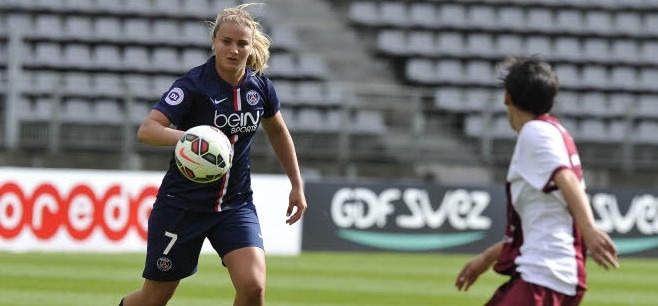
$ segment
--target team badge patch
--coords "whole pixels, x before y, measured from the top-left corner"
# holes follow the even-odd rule
[[[176,105],[180,104],[183,100],[184,96],[184,93],[182,89],[177,87],[173,87],[167,94],[165,98],[165,100],[168,104],[172,105]]]
[[[260,97],[257,91],[253,90],[249,90],[246,95],[246,99],[249,105],[255,105],[259,102],[260,98]]]
[[[162,257],[158,259],[156,264],[158,269],[164,272],[171,270],[172,264],[171,260],[166,257]]]

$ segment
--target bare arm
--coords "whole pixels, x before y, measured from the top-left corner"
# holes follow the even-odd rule
[[[142,122],[137,133],[137,139],[142,143],[157,146],[174,146],[176,143],[185,132],[170,128],[171,123],[167,117],[161,112],[157,110],[152,110]]]
[[[476,281],[478,277],[489,269],[496,261],[502,249],[503,244],[502,240],[492,245],[466,264],[459,273],[455,285],[458,290],[468,291],[471,285]]]
[[[269,141],[279,161],[291,182],[292,188],[289,198],[289,205],[286,214],[289,218],[286,222],[291,225],[298,221],[306,209],[307,205],[303,189],[303,182],[298,164],[296,152],[292,138],[287,128],[280,111],[275,116],[262,120],[262,125]],[[292,212],[296,206],[296,212]]]
[[[592,211],[587,197],[584,191],[581,187],[579,180],[571,170],[564,169],[557,172],[553,179],[562,193],[569,209],[582,234],[586,245],[595,261],[601,266],[608,270],[610,266],[618,268],[617,251],[611,238],[604,232],[598,229],[595,225]]]

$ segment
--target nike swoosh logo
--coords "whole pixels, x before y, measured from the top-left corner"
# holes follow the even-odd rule
[[[181,148],[179,151],[179,155],[186,160],[194,164],[199,165],[201,165],[200,164],[193,160],[185,154],[184,148]]]
[[[227,99],[228,98],[224,98],[220,100],[217,100],[210,98],[211,102],[213,102],[215,104],[219,104]]]

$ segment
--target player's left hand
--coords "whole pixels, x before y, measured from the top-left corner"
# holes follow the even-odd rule
[[[304,193],[302,188],[293,188],[290,193],[289,198],[289,203],[286,214],[287,219],[286,222],[287,224],[291,225],[295,223],[300,220],[303,214],[307,208],[307,205]]]
[[[587,247],[596,263],[600,266],[607,270],[611,267],[618,268],[619,266],[617,255],[617,250],[612,240],[608,234],[596,228],[594,228],[586,232],[583,232],[583,238]]]

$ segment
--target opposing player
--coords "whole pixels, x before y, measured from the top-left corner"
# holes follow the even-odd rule
[[[510,125],[518,134],[507,176],[507,224],[503,241],[493,245],[466,264],[457,276],[456,287],[460,290],[468,290],[481,274],[493,265],[496,272],[510,276],[510,280],[500,287],[486,305],[578,305],[582,300],[586,287],[585,263],[588,249],[596,263],[606,269],[618,266],[616,247],[608,235],[595,227],[593,216],[586,194],[578,152],[571,136],[550,113],[558,88],[558,82],[549,64],[538,57],[509,57],[505,63],[506,72],[502,79],[504,90],[504,100]]]
[[[226,267],[235,288],[234,305],[265,305],[266,269],[264,247],[258,217],[253,203],[250,176],[250,150],[253,135],[261,123],[280,163],[287,174],[292,185],[287,210],[287,224],[293,224],[299,220],[307,207],[294,145],[289,132],[279,111],[280,104],[272,83],[262,74],[268,63],[270,41],[261,31],[260,25],[246,9],[249,3],[221,10],[212,26],[212,55],[206,63],[194,68],[176,81],[143,121],[137,135],[140,141],[149,145],[174,146],[185,130],[198,125],[211,125],[220,128],[230,139],[234,148],[233,164],[229,172],[216,183],[202,184],[191,182],[180,173],[172,159],[163,180],[148,223],[148,238],[143,287],[124,297],[119,305],[128,306],[166,305],[175,292],[180,280],[195,273],[204,239],[208,239]]]

